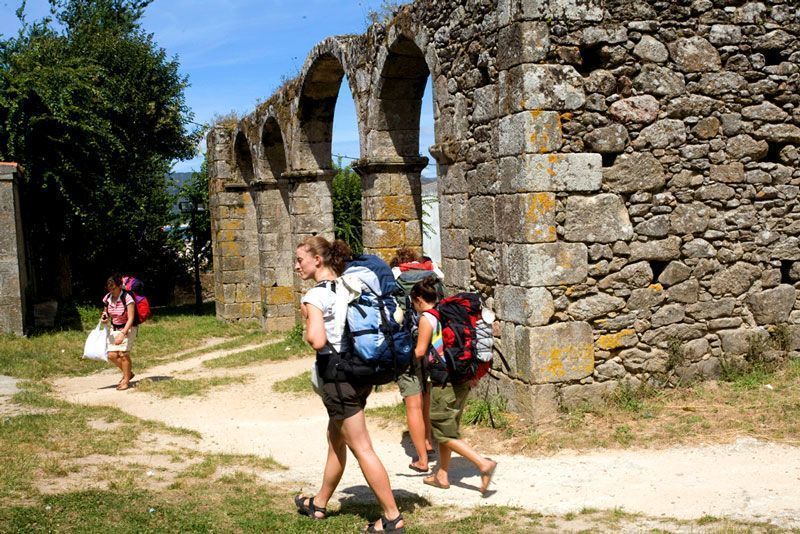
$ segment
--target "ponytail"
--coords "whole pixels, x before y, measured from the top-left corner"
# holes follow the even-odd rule
[[[439,301],[440,295],[436,285],[440,282],[435,276],[428,276],[414,285],[411,290],[410,295],[413,298],[420,298],[424,301],[430,304],[435,304]]]
[[[323,237],[319,236],[312,236],[304,239],[297,247],[304,247],[313,255],[317,255],[321,257],[324,265],[332,269],[338,276],[344,271],[346,264],[352,257],[352,253],[351,249],[347,243],[340,239],[336,239],[332,243]]]

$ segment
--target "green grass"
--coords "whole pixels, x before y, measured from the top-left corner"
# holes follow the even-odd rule
[[[463,413],[463,422],[467,424],[496,428],[504,428],[508,426],[508,419],[506,415],[506,399],[498,395],[495,395],[487,398],[472,398],[468,400]]]
[[[10,375],[18,378],[39,379],[62,375],[85,375],[107,367],[107,363],[82,359],[83,347],[88,332],[95,327],[99,318],[99,310],[83,306],[79,310],[82,329],[56,331],[39,333],[24,338],[8,335],[0,335],[0,374]],[[206,339],[214,337],[227,337],[246,336],[249,341],[268,338],[256,323],[225,323],[216,319],[214,314],[194,315],[183,309],[157,311],[153,318],[139,327],[139,334],[132,355],[135,369],[141,369],[159,362],[177,352],[199,346]]]
[[[268,361],[279,361],[297,357],[304,357],[313,355],[313,351],[305,344],[289,337],[282,341],[254,349],[240,352],[209,360],[203,362],[203,365],[210,368],[235,368]]]
[[[398,421],[405,421],[406,419],[405,403],[401,402],[393,405],[371,408],[367,408],[364,413],[369,416],[378,417]]]
[[[229,467],[233,466],[248,467],[264,470],[284,470],[289,469],[275,461],[272,457],[264,458],[253,455],[223,454],[208,454],[201,462],[190,467],[181,474],[182,477],[207,479],[215,475],[220,467]]]
[[[40,384],[22,383],[23,391],[13,397],[13,402],[43,412],[0,419],[0,495],[27,496],[34,494],[32,483],[37,474],[63,475],[69,460],[96,454],[115,455],[132,446],[142,431],[149,430],[199,438],[197,433],[180,429],[174,429],[160,423],[134,418],[117,409],[104,407],[88,407],[57,401],[47,395],[47,387]],[[109,430],[99,431],[91,426],[92,421],[115,423]]]
[[[309,370],[299,375],[277,382],[273,386],[273,390],[282,393],[307,393],[312,394],[313,392],[311,381],[311,371]]]
[[[138,382],[134,391],[138,391],[152,393],[163,398],[196,396],[205,394],[211,389],[232,384],[243,384],[252,380],[254,376],[250,374],[245,375],[192,379],[187,380],[181,379],[173,379],[153,381],[149,379],[145,379]]]

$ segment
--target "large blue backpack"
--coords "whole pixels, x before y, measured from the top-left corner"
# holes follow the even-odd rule
[[[347,266],[341,277],[356,277],[361,283],[361,295],[348,305],[345,335],[348,345],[336,367],[351,381],[365,384],[380,385],[396,380],[399,375],[406,371],[413,357],[413,347],[410,332],[397,322],[395,315],[397,304],[394,296],[397,290],[396,282],[389,266],[377,256],[365,254],[354,258]]]

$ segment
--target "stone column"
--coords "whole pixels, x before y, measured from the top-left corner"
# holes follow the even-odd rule
[[[534,2],[517,4],[506,1],[499,6],[501,27],[498,33],[498,156],[499,183],[494,201],[497,234],[502,240],[498,252],[498,284],[495,290],[495,304],[502,331],[502,349],[512,368],[512,375],[529,384],[549,384],[578,380],[590,376],[594,369],[593,333],[590,323],[581,321],[550,323],[555,311],[551,289],[584,282],[588,273],[588,252],[585,244],[558,240],[556,229],[557,194],[562,193],[592,195],[601,191],[602,163],[600,154],[562,153],[562,114],[583,107],[585,100],[580,74],[570,65],[544,64],[550,44],[548,17],[571,17],[575,11],[585,12],[595,2],[564,1],[569,8],[550,2],[540,13]],[[562,11],[548,13],[550,8]]]
[[[360,160],[352,169],[362,177],[362,219],[364,248],[365,252],[376,254],[387,261],[393,257],[398,247],[408,246],[421,251],[422,245],[422,220],[421,173],[428,163],[428,158],[418,157],[384,161],[376,160]]]
[[[292,223],[290,241],[286,249],[290,252],[289,265],[293,265],[294,252],[297,244],[307,237],[318,235],[330,240],[334,240],[334,226],[332,196],[332,181],[336,171],[329,169],[321,170],[299,170],[284,172],[281,180],[283,189],[288,193],[289,213]],[[300,297],[305,288],[310,287],[311,282],[304,283],[294,274],[295,281],[294,288],[294,298],[290,303],[292,312],[297,321],[300,321],[299,302]]]
[[[16,163],[0,163],[0,228],[4,229],[0,233],[0,333],[24,334],[26,311],[26,298],[25,294],[28,282],[24,246],[24,239],[18,189],[18,181],[21,176],[21,169]]]
[[[211,214],[211,221],[215,290],[216,308],[217,317],[226,320],[261,320],[263,316],[259,287],[259,264],[255,206],[247,185],[235,177],[231,164],[233,139],[230,132],[222,128],[214,128],[209,134],[207,140],[209,159],[209,207]]]

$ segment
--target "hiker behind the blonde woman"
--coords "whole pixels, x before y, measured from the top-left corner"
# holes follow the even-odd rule
[[[107,293],[103,299],[104,309],[101,316],[101,322],[110,326],[106,347],[109,361],[115,364],[122,372],[122,378],[115,389],[119,390],[127,390],[130,386],[130,380],[134,377],[130,356],[138,330],[134,325],[135,317],[135,301],[132,295],[124,289],[121,275],[115,274],[108,278],[106,284]]]
[[[443,387],[434,383],[431,389],[430,417],[434,439],[439,443],[439,460],[436,472],[423,480],[424,484],[447,490],[450,486],[448,471],[453,451],[470,461],[477,467],[481,477],[480,493],[486,494],[497,464],[496,462],[477,453],[460,435],[460,422],[467,396],[474,384],[470,382],[462,384],[453,384],[448,380]],[[426,278],[412,288],[411,295],[413,306],[420,315],[418,338],[415,350],[416,358],[424,358],[430,349],[436,351],[440,358],[444,358],[443,342],[441,333],[442,329],[436,314],[431,312],[439,301],[434,279]]]
[[[305,239],[296,249],[295,269],[303,280],[312,280],[317,283],[301,298],[301,310],[306,322],[306,340],[317,352],[316,366],[321,382],[321,396],[329,418],[327,428],[328,448],[321,487],[314,496],[297,495],[294,499],[299,512],[313,519],[323,520],[327,517],[327,506],[343,474],[349,448],[357,460],[367,482],[374,493],[382,510],[381,520],[369,525],[366,532],[404,532],[404,522],[394,498],[386,470],[373,448],[366,425],[364,410],[372,386],[351,383],[336,370],[339,353],[348,349],[348,345],[334,326],[336,303],[333,281],[343,272],[351,254],[349,246],[339,239],[331,243],[322,237],[316,236]]]
[[[406,408],[406,414],[409,436],[416,451],[416,456],[408,466],[411,470],[422,473],[429,472],[429,455],[434,453],[429,414],[430,402],[430,391],[426,375],[420,361],[415,358],[407,371],[397,378],[397,383]],[[429,260],[410,247],[400,247],[389,263],[396,280],[411,269],[417,272],[423,271],[422,276],[426,273],[435,274],[431,266],[424,263]],[[404,313],[409,314],[415,313],[413,309],[406,309]]]

